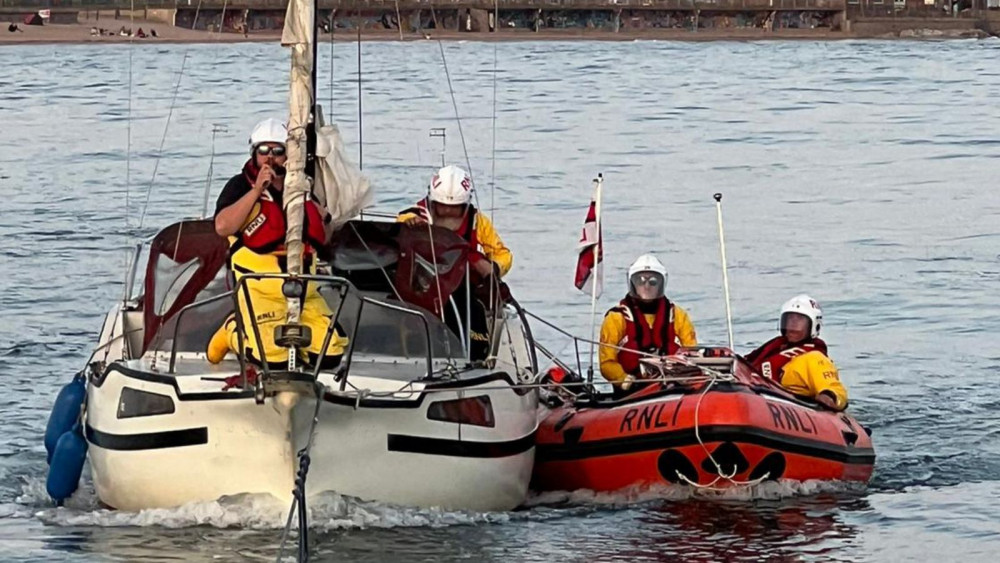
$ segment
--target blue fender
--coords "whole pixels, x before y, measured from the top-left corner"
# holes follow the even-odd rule
[[[54,449],[47,478],[46,489],[49,495],[60,505],[75,492],[78,487],[87,454],[88,445],[83,435],[82,428],[78,421],[69,431],[64,433],[58,440]]]
[[[44,442],[47,454],[47,462],[51,464],[52,457],[58,441],[64,434],[72,429],[79,419],[81,410],[86,394],[86,384],[83,372],[81,372],[69,383],[60,390],[52,408],[45,432]]]

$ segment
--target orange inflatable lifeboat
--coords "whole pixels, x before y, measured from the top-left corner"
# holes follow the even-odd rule
[[[570,399],[556,386],[550,402],[556,404],[545,417],[538,430],[533,488],[538,491],[586,489],[596,491],[613,491],[629,487],[680,484],[723,488],[757,483],[767,480],[831,480],[867,482],[872,474],[875,455],[868,431],[846,412],[835,413],[794,396],[775,383],[752,372],[744,360],[732,358],[728,349],[714,349],[714,354],[728,357],[696,358],[688,350],[679,355],[643,362],[656,376],[641,389],[621,399],[597,395]]]

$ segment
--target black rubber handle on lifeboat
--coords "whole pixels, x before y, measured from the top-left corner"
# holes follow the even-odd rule
[[[842,430],[842,435],[847,445],[852,446],[856,443],[859,437],[858,433],[850,430]]]

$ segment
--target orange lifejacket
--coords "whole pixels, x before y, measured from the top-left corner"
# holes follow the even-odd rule
[[[794,344],[789,343],[783,336],[778,336],[767,342],[746,356],[746,360],[756,372],[764,377],[780,383],[784,366],[791,360],[796,357],[815,350],[827,354],[827,346],[823,340],[817,338]]]
[[[665,296],[658,300],[653,326],[649,326],[637,303],[631,296],[627,296],[612,310],[622,314],[626,322],[626,336],[618,346],[625,349],[618,351],[618,361],[626,373],[638,376],[640,369],[640,360],[646,353],[659,356],[675,354],[679,350],[674,327],[674,307]]]

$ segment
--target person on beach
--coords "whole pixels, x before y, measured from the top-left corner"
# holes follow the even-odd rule
[[[794,394],[812,400],[829,409],[839,411],[844,410],[848,403],[847,390],[840,381],[838,370],[827,355],[827,345],[819,336],[822,323],[822,312],[817,302],[807,295],[799,295],[789,300],[781,307],[778,326],[780,334],[747,355],[745,359],[757,373],[780,384]]]
[[[286,273],[287,263],[285,244],[286,220],[282,198],[285,174],[287,128],[281,121],[272,118],[263,120],[254,127],[250,137],[251,154],[241,173],[230,179],[219,196],[214,219],[216,232],[230,241],[229,264],[238,284],[247,273]],[[274,328],[285,322],[287,301],[283,293],[281,278],[247,279],[246,291],[238,291],[238,309],[245,331],[241,349],[235,314],[230,316],[212,338],[208,346],[207,355],[210,362],[218,363],[231,351],[244,353],[251,362],[283,365],[287,360],[288,351],[274,342]],[[303,349],[305,363],[331,369],[337,366],[348,342],[335,331],[325,355],[320,359],[323,341],[330,326],[332,313],[315,283],[309,283],[302,298],[301,323],[311,329],[311,343]],[[304,264],[307,272],[315,272],[317,249],[325,245],[327,236],[325,228],[330,216],[312,196],[304,205],[303,240],[305,244]],[[252,320],[245,302],[247,292],[254,315]],[[258,336],[263,349],[258,351]]]
[[[627,276],[628,292],[618,305],[608,311],[601,326],[599,358],[601,375],[614,385],[615,394],[623,395],[631,391],[636,380],[643,377],[640,360],[644,356],[672,355],[678,352],[680,347],[697,347],[697,338],[695,328],[686,311],[665,297],[665,287],[668,275],[665,267],[653,254],[645,254],[638,257],[629,268]]]

